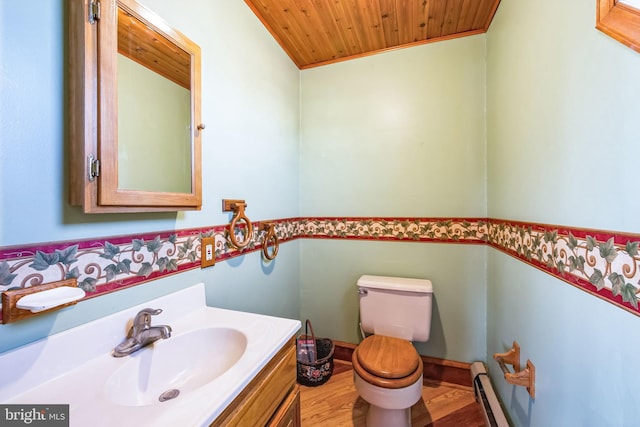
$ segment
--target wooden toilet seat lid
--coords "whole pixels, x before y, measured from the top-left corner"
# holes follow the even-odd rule
[[[420,357],[411,342],[402,339],[380,335],[371,335],[364,340],[359,344],[355,353],[359,365],[369,373],[377,377],[389,379],[398,379],[408,377],[415,373],[420,364]]]

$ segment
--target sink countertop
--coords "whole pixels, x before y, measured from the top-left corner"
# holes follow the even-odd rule
[[[300,329],[300,321],[216,308],[206,306],[203,283],[186,289],[139,305],[10,351],[0,354],[0,366],[10,368],[3,372],[0,388],[0,402],[11,404],[70,404],[70,426],[77,426],[139,426],[143,425],[168,426],[182,425],[195,426],[209,425],[245,387],[289,339]],[[127,406],[114,403],[106,394],[105,385],[112,374],[136,355],[116,358],[111,355],[111,349],[125,338],[128,322],[144,307],[160,308],[164,311],[153,318],[153,325],[169,324],[173,329],[172,338],[200,329],[216,327],[233,328],[243,333],[247,339],[247,347],[238,361],[224,373],[203,386],[169,401],[143,406]],[[163,340],[138,352],[154,352],[154,346],[163,346]]]

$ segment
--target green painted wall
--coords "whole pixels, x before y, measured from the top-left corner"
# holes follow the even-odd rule
[[[65,80],[66,0],[37,0],[33,2],[0,1],[0,227],[0,246],[123,235],[178,229],[205,227],[229,223],[230,215],[221,211],[221,199],[240,198],[248,200],[247,216],[255,220],[296,217],[299,211],[298,167],[299,111],[299,71],[243,2],[196,0],[177,2],[170,0],[145,0],[141,1],[199,45],[202,50],[202,119],[206,126],[202,140],[203,174],[203,210],[182,213],[85,215],[67,203],[65,163],[66,123],[71,114],[65,101],[67,87]],[[0,325],[0,352],[199,282],[205,282],[209,304],[295,318],[299,316],[299,242],[292,242],[281,248],[276,261],[266,266],[255,252],[208,269],[191,271],[83,302],[72,308],[13,325]]]
[[[203,47],[203,163],[204,209],[198,213],[85,216],[65,202],[65,123],[70,113],[65,105],[64,55],[65,15],[63,0],[39,0],[35,2],[0,1],[0,246],[226,224],[230,217],[219,209],[222,198],[246,198],[250,219],[308,216],[468,216],[513,219],[638,233],[640,229],[634,171],[639,153],[640,55],[595,30],[595,3],[576,0],[554,3],[503,0],[488,34],[417,47],[299,72],[243,2],[147,0],[143,2]],[[91,300],[33,321],[0,327],[0,352],[204,280],[210,305],[312,319],[318,334],[354,342],[358,340],[355,280],[364,273],[428,277],[434,281],[435,301],[431,341],[418,345],[420,353],[462,361],[488,360],[494,383],[515,426],[634,426],[639,404],[635,359],[640,352],[640,319],[486,246],[320,240],[297,240],[282,246],[274,264],[264,265],[257,252],[202,270],[196,270]],[[506,385],[490,355],[507,349],[515,339],[521,343],[523,360],[530,358],[537,366],[537,398],[531,401],[523,389]]]
[[[553,3],[503,0],[487,36],[487,96],[488,210],[491,217],[639,233],[640,229],[640,201],[634,186],[640,154],[638,113],[640,109],[640,55],[595,29],[595,1],[571,0]],[[531,401],[524,388],[508,385],[502,380],[498,366],[490,361],[494,383],[515,426],[632,426],[638,424],[637,409],[640,405],[637,370],[634,362],[640,352],[640,318],[562,282],[502,253],[489,249],[488,266],[487,360],[495,352],[506,351],[516,339],[521,347],[523,364],[528,357],[536,365],[536,399]]]
[[[485,38],[481,35],[391,52],[302,71],[301,132],[301,215],[376,216],[480,216],[486,215],[484,127]]]
[[[301,216],[363,216],[486,217],[485,167],[485,37],[481,35],[411,48],[302,71],[301,132]],[[485,356],[485,278],[486,248],[464,245],[302,240],[301,244],[301,315],[318,325],[316,333],[351,342],[358,342],[358,306],[355,292],[356,280],[362,273],[430,278],[434,283],[436,308],[433,319],[433,339],[417,346],[423,354],[457,360],[473,360]],[[328,310],[337,301],[339,310]]]
[[[300,292],[302,319],[308,318],[313,321],[315,334],[354,343],[361,341],[358,323],[358,298],[356,292],[356,281],[363,274],[429,278],[434,285],[434,297],[430,340],[425,343],[415,343],[420,354],[454,360],[483,360],[486,352],[485,339],[486,296],[485,277],[486,247],[468,245],[354,241],[301,240],[301,281],[303,285]],[[456,264],[463,263],[464,269]]]

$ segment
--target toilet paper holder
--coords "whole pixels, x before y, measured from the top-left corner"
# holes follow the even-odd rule
[[[514,385],[527,387],[526,388],[530,396],[535,399],[535,367],[531,361],[527,359],[526,367],[522,371],[520,364],[520,348],[518,343],[514,341],[511,349],[504,353],[494,353],[493,357],[499,365],[504,375],[505,380],[509,383]],[[512,373],[506,365],[512,365],[515,371]]]

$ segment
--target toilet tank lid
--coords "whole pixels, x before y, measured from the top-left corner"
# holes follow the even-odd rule
[[[395,290],[422,293],[433,293],[433,287],[431,281],[426,279],[420,279],[384,276],[364,275],[357,280],[357,285],[359,287]]]

